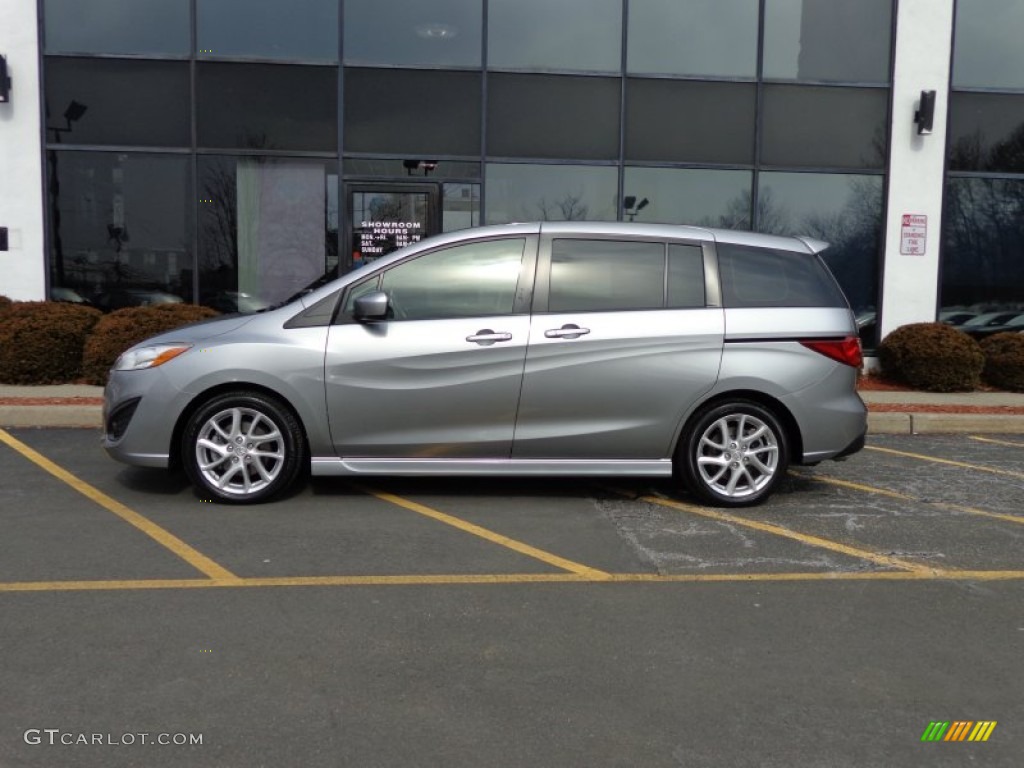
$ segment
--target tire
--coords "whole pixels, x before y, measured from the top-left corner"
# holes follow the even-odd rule
[[[189,419],[183,431],[181,446],[182,463],[189,478],[201,496],[222,502],[241,504],[262,502],[284,492],[293,484],[309,459],[303,430],[296,416],[276,398],[262,393],[242,391],[217,395],[197,409]]]
[[[675,459],[676,469],[687,489],[706,504],[725,507],[739,507],[755,505],[765,500],[785,474],[789,458],[786,434],[779,420],[772,411],[753,401],[737,400],[715,404],[698,413],[692,421],[679,444]]]

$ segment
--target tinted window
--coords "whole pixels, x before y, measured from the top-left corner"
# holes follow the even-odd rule
[[[229,307],[242,296],[273,305],[295,294],[338,263],[338,211],[336,162],[312,159],[215,156],[206,155],[198,157],[200,302],[218,308]]]
[[[626,219],[632,221],[683,224],[750,230],[752,173],[748,171],[628,167],[625,171],[625,202],[634,197],[634,206],[625,208]]]
[[[140,145],[153,146],[188,146],[190,142],[189,67],[185,62],[136,61],[51,57],[47,61],[46,93],[47,139],[51,143]]]
[[[884,168],[886,155],[886,118],[888,106],[888,91],[884,89],[869,89],[778,85],[765,85],[764,94],[762,161],[772,165],[864,168]]]
[[[490,0],[488,7],[488,67],[520,69],[550,69],[620,71],[621,63],[622,0]]]
[[[337,146],[337,71],[327,67],[264,64],[230,64],[205,62],[198,65],[197,87],[198,139],[202,147],[335,151]]]
[[[760,307],[845,307],[846,303],[836,284],[813,255],[728,244],[719,244],[717,248],[724,303],[727,308]]]
[[[479,73],[347,68],[345,72],[345,147],[347,151],[419,154],[431,155],[442,154],[480,155],[481,77]]]
[[[765,0],[764,39],[764,76],[770,78],[793,79],[807,81],[888,82],[890,77],[892,10],[893,0]]]
[[[969,308],[975,310],[995,310],[1015,307],[1024,312],[1024,261],[1021,257],[1021,244],[1024,240],[1024,181],[1016,179],[952,178],[947,181],[943,222],[941,307],[946,308]]]
[[[338,47],[338,0],[202,0],[197,0],[197,46],[199,55],[228,56],[242,56],[337,61]]]
[[[631,0],[629,7],[629,26],[627,56],[627,72],[634,73],[704,75],[727,77],[753,77],[756,73],[758,22],[758,0]]]
[[[703,307],[705,303],[705,292],[702,248],[694,245],[674,245],[669,245],[668,258],[667,306],[674,308],[682,308]]]
[[[632,78],[627,81],[626,156],[628,160],[698,162],[747,164],[753,162],[756,88],[753,84],[729,83],[702,83],[698,82]]]
[[[50,205],[52,286],[72,288],[104,309],[154,303],[178,303],[192,300],[193,253],[191,248],[193,199],[188,156],[135,153],[51,151],[48,158],[56,182],[49,185]]]
[[[344,0],[345,63],[362,65],[427,66],[479,66],[481,61],[482,0],[432,0],[428,3],[418,0]]]
[[[756,231],[767,233],[808,236],[830,243],[830,247],[821,255],[839,282],[855,310],[875,309],[878,293],[878,265],[883,213],[883,177],[855,174],[772,173],[761,172],[759,178]]]
[[[392,268],[383,274],[380,288],[388,294],[395,320],[415,320],[513,314],[525,242],[522,238],[461,245],[427,254]]]
[[[955,44],[953,66],[953,84],[960,87],[1024,88],[1024,48],[1021,44],[1021,31],[1024,27],[1024,5],[1018,0],[956,0]]]
[[[1018,95],[979,93],[953,93],[951,98],[949,152],[950,168],[954,170],[986,171],[1024,173],[1024,96]]]
[[[190,49],[189,0],[53,0],[45,0],[45,36],[47,52],[119,54],[173,54],[187,55]],[[27,4],[27,0],[7,0],[10,4],[19,3]]]
[[[599,240],[557,239],[552,244],[551,268],[548,311],[554,312],[635,310],[658,309],[665,306],[665,246],[661,243],[634,242]]]
[[[492,155],[549,158],[615,159],[619,152],[619,128],[620,82],[616,79],[591,77],[544,75],[493,74],[489,76],[488,127],[488,153]]]
[[[490,224],[538,220],[616,220],[616,208],[617,170],[613,167],[519,164],[488,164],[486,168],[486,221]]]

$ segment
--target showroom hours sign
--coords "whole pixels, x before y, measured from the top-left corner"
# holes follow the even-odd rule
[[[354,229],[354,259],[357,263],[367,263],[393,251],[421,240],[424,236],[424,223],[419,221],[403,221],[378,220],[374,221],[361,221]]]

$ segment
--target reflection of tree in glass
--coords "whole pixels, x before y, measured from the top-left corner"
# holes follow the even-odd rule
[[[397,222],[404,221],[406,217],[403,207],[403,198],[399,195],[375,195],[371,201],[369,207],[370,216],[373,221],[388,221]]]
[[[950,178],[947,184],[944,222],[942,306],[975,305],[977,309],[1024,308],[1024,179],[973,178]],[[997,142],[986,150],[981,131],[959,138],[951,147],[949,160],[951,169],[1005,173],[1024,173],[1024,125],[1020,125],[1003,141]]]
[[[567,191],[562,198],[553,202],[548,201],[547,197],[542,197],[536,204],[540,221],[554,221],[558,220],[571,221],[583,221],[588,219],[589,207],[583,200],[583,193],[573,194]],[[526,218],[533,218],[531,215]]]
[[[877,256],[881,233],[882,187],[878,179],[853,176],[849,183],[849,192],[842,208],[826,213],[816,211],[801,215],[779,201],[771,186],[764,186],[759,191],[754,229],[759,232],[789,236],[807,236],[828,242],[831,246],[823,255],[856,311],[875,306],[877,291]],[[716,218],[706,217],[699,222],[700,226],[740,229],[750,228],[751,193],[745,190],[727,205],[725,211]]]
[[[202,247],[200,251],[204,270],[224,269],[237,270],[238,264],[236,186],[236,173],[231,159],[212,163],[205,169],[201,192],[200,212]]]

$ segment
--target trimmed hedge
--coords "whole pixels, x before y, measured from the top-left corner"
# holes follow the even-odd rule
[[[4,295],[0,295],[0,312],[2,312],[11,305],[13,304],[12,300]]]
[[[971,391],[978,387],[985,359],[978,342],[956,328],[940,323],[917,323],[898,327],[879,344],[878,353],[883,375],[917,389],[938,392]]]
[[[210,308],[189,304],[162,304],[120,309],[102,317],[85,340],[83,372],[89,384],[105,385],[109,370],[119,355],[134,345],[148,338],[182,326],[220,315],[217,311]]]
[[[101,312],[93,308],[58,302],[12,302],[0,311],[0,383],[31,385],[69,383],[81,378],[83,347],[87,335],[101,316]]]
[[[983,340],[980,345],[985,358],[983,377],[990,385],[1015,392],[1024,392],[1024,333],[1006,332],[993,335]]]

